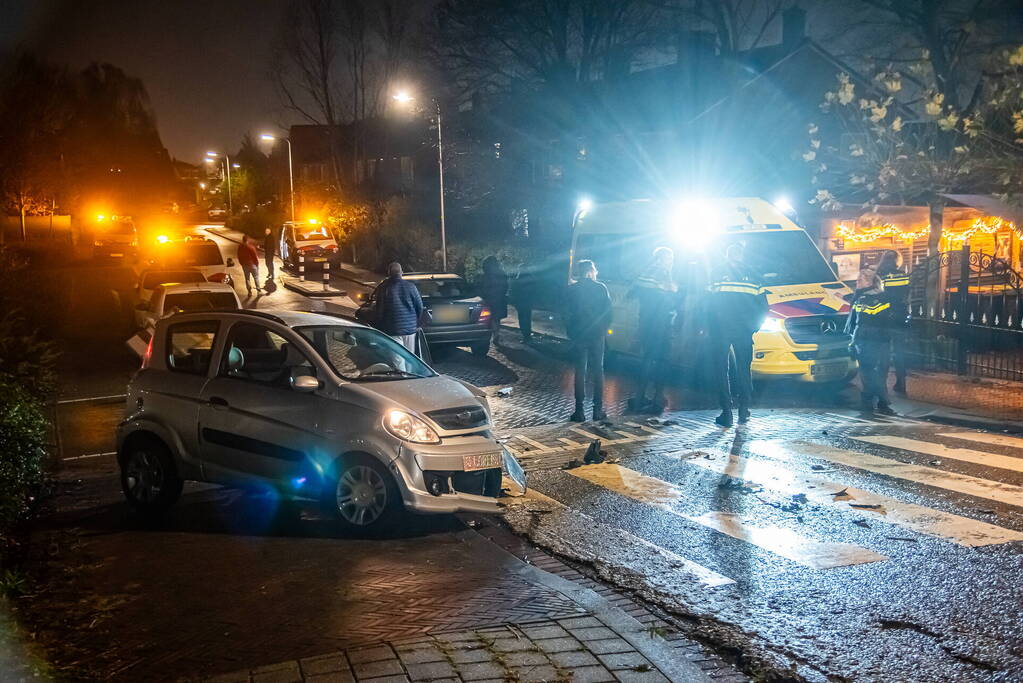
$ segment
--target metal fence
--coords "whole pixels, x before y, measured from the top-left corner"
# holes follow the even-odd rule
[[[966,246],[961,250],[937,254],[917,264],[911,274],[909,303],[911,322],[906,334],[894,343],[901,344],[911,367],[963,375],[1023,381],[1023,278],[1003,259],[980,252],[972,252]]]

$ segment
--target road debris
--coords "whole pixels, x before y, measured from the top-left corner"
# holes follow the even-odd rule
[[[606,452],[600,449],[601,443],[600,439],[595,439],[590,444],[584,456],[584,464],[595,464],[604,462],[606,456]]]
[[[513,394],[513,387],[504,387],[497,390],[496,395],[500,397],[507,397]]]
[[[854,498],[848,492],[848,488],[844,488],[837,492],[832,494],[834,501],[847,500],[851,500]]]
[[[864,519],[856,519],[858,520],[853,520],[853,524],[865,528],[871,528],[871,527],[868,522]]]

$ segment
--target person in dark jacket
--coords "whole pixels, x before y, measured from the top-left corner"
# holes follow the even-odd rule
[[[861,410],[868,414],[876,412],[885,415],[895,415],[888,400],[887,389],[887,377],[891,352],[891,305],[885,295],[883,284],[876,268],[863,268],[857,281],[857,291],[849,322],[852,333],[852,346],[858,361],[862,387],[861,400]]]
[[[388,278],[379,285],[374,293],[375,307],[374,313],[376,327],[401,343],[410,351],[415,353],[417,332],[424,307],[420,292],[414,283],[404,279],[401,265],[395,261],[388,265]]]
[[[508,291],[508,278],[496,256],[492,255],[485,258],[482,264],[482,277],[480,283],[480,295],[491,312],[491,320],[493,340],[496,344],[501,320],[507,317]]]
[[[881,280],[886,301],[891,305],[887,315],[890,321],[890,333],[895,375],[894,391],[899,394],[906,395],[907,360],[906,353],[908,343],[909,321],[909,292],[910,278],[902,266],[902,256],[897,250],[887,250],[878,266],[877,273]],[[887,382],[887,370],[885,376]]]
[[[523,341],[527,346],[532,340],[532,313],[540,294],[540,284],[538,274],[526,264],[522,263],[517,268],[516,273],[510,284],[510,299],[516,310],[519,326]]]
[[[238,262],[243,270],[248,294],[251,295],[252,291],[254,285],[258,295],[260,290],[259,275],[259,259],[258,254],[251,238],[245,235],[238,247],[237,258]],[[252,283],[249,282],[251,277]]]
[[[729,376],[729,367],[732,356],[735,362],[735,389],[739,423],[743,424],[749,421],[752,392],[751,368],[753,352],[753,334],[761,327],[768,311],[766,295],[755,274],[747,264],[744,243],[736,242],[728,247],[724,261],[713,271],[707,300],[714,375],[719,402],[722,412],[714,421],[720,426],[729,427],[733,425],[732,404],[732,389]]]
[[[674,253],[670,248],[661,246],[654,250],[650,266],[636,281],[630,293],[639,300],[638,338],[641,346],[642,362],[639,389],[634,397],[629,400],[629,408],[633,411],[660,414],[664,408],[664,382],[668,372],[667,365],[671,350],[673,325],[678,302],[678,289],[673,278]],[[653,394],[648,399],[647,392],[652,386]]]
[[[275,271],[274,260],[276,253],[276,241],[274,237],[274,232],[272,228],[266,228],[263,243],[264,259],[269,279],[273,279]]]
[[[592,260],[580,260],[577,265],[577,280],[567,288],[567,305],[566,330],[573,345],[575,368],[574,388],[575,410],[569,420],[576,422],[585,422],[584,406],[587,372],[591,375],[593,382],[593,421],[607,420],[603,405],[605,338],[612,319],[611,300],[606,286],[597,280],[597,269]]]

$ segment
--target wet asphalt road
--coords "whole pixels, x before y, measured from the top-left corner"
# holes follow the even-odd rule
[[[507,514],[508,523],[540,545],[593,565],[600,575],[688,618],[694,632],[721,645],[738,648],[760,665],[812,680],[919,681],[1023,679],[1023,587],[1023,440],[910,420],[866,419],[804,391],[767,389],[752,425],[730,430],[716,429],[702,397],[678,390],[669,397],[677,424],[656,426],[622,413],[631,386],[626,371],[608,373],[612,425],[571,425],[564,422],[571,408],[569,373],[555,349],[529,348],[508,339],[488,359],[478,360],[459,350],[436,363],[437,368],[488,389],[500,432],[531,468],[532,495],[516,501]],[[113,429],[122,411],[119,397],[138,360],[116,342],[90,346],[78,342],[64,356],[62,402],[58,407],[62,459],[71,472],[113,471]],[[311,308],[308,300],[281,288],[272,296],[246,299],[247,307]],[[609,464],[577,467],[592,434],[604,439]],[[497,389],[512,386],[513,395],[499,399]],[[229,241],[216,237],[228,255],[235,250]]]

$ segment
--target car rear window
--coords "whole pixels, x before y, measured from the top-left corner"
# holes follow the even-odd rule
[[[164,301],[164,312],[170,312],[175,309],[185,312],[205,311],[219,309],[237,309],[238,305],[235,296],[229,293],[213,292],[187,292],[167,295]]]
[[[449,278],[445,279],[413,280],[423,298],[459,298],[468,297],[473,295],[467,282],[460,278]]]
[[[215,321],[201,321],[175,324],[168,327],[166,348],[168,369],[174,372],[202,375],[207,374],[211,358],[211,352],[219,324]]]
[[[147,273],[143,278],[142,289],[154,289],[157,285],[174,282],[179,283],[203,282],[207,281],[201,272],[193,270],[183,270],[179,271],[160,271]]]
[[[109,233],[118,234],[134,234],[136,231],[134,224],[126,222],[115,221],[110,223],[108,230]]]
[[[167,264],[179,264],[185,266],[211,266],[224,264],[218,245],[211,243],[191,244],[177,244],[169,245],[169,251],[164,259]]]
[[[327,235],[325,229],[320,229],[298,230],[295,231],[295,238],[297,242],[308,241],[322,241],[331,239],[329,235]]]

